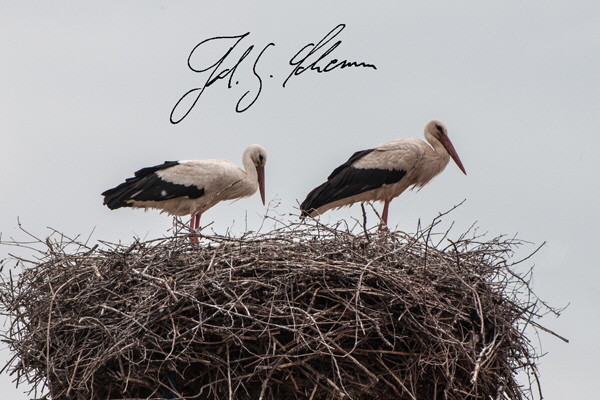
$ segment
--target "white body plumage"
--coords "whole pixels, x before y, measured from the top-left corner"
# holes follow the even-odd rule
[[[219,202],[227,200],[235,200],[253,195],[258,189],[258,179],[256,169],[252,162],[244,164],[245,170],[240,169],[237,165],[230,161],[221,159],[209,159],[207,160],[187,160],[179,161],[179,165],[157,171],[156,175],[165,182],[187,186],[193,186],[204,189],[204,195],[198,198],[180,197],[160,201],[136,201],[134,196],[128,203],[133,207],[158,209],[170,215],[182,216],[193,214],[202,214]]]
[[[351,205],[357,202],[374,201],[384,201],[382,220],[386,224],[389,202],[408,188],[421,188],[443,171],[452,157],[462,171],[467,174],[447,134],[446,128],[441,121],[432,120],[425,126],[424,135],[429,144],[415,138],[407,138],[390,141],[371,149],[357,152],[344,164],[334,170],[327,181],[309,193],[301,206],[303,216],[315,216],[328,210]]]
[[[173,215],[181,216],[190,214],[194,216],[191,225],[194,230],[199,227],[200,215],[218,203],[225,200],[233,200],[253,195],[259,189],[263,205],[265,201],[264,176],[264,167],[266,163],[266,151],[261,145],[252,145],[245,150],[242,157],[244,171],[230,161],[219,159],[172,161],[152,167],[141,169],[135,173],[135,177],[127,179],[124,183],[103,193],[105,205],[112,209],[130,207],[147,209],[152,208]]]

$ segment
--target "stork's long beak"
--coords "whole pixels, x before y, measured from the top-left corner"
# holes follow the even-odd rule
[[[452,143],[448,137],[449,136],[443,135],[440,140],[442,144],[448,152],[457,165],[465,175],[467,174],[465,169]]]
[[[264,166],[257,166],[256,168],[260,195],[263,205],[265,205],[265,183]]]

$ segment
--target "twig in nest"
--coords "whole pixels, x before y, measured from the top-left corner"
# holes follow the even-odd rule
[[[524,370],[539,387],[535,361],[538,356],[522,330],[528,324],[558,337],[534,320],[550,308],[538,300],[530,287],[531,273],[520,274],[508,259],[520,241],[501,237],[483,242],[480,236],[464,234],[443,249],[429,239],[439,219],[414,235],[391,231],[370,242],[363,223],[363,234],[354,234],[347,225],[327,226],[317,223],[282,223],[269,232],[235,236],[200,235],[201,245],[192,250],[179,224],[172,238],[139,242],[126,246],[106,243],[94,249],[62,236],[60,241],[44,240],[47,251],[35,262],[16,261],[25,267],[18,279],[3,275],[0,284],[0,306],[11,323],[3,338],[15,355],[4,368],[40,390],[46,385],[53,399],[68,393],[70,399],[154,398],[163,388],[169,365],[175,365],[181,394],[187,399],[333,400],[345,397],[358,400],[491,399],[523,400],[531,394],[515,380],[518,373]]]

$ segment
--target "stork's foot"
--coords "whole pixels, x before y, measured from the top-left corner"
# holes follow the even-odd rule
[[[198,237],[194,234],[193,234],[189,236],[190,241],[195,244],[199,244],[200,242]]]
[[[383,231],[387,231],[385,232],[389,231],[388,225],[387,224],[383,224],[383,223],[379,225],[378,231],[382,232]]]

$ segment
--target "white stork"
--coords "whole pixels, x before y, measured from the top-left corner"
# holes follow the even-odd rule
[[[448,136],[446,126],[440,120],[433,120],[425,125],[424,135],[431,146],[416,138],[408,138],[390,141],[371,149],[356,152],[343,164],[335,169],[329,176],[326,182],[312,190],[300,206],[302,218],[321,214],[328,210],[351,205],[357,202],[376,201],[384,201],[381,229],[387,224],[389,202],[410,187],[421,188],[445,169],[451,157],[466,176],[466,172]]]
[[[168,161],[160,165],[144,168],[136,172],[134,177],[128,179],[116,187],[103,192],[104,202],[110,209],[125,207],[158,209],[170,215],[181,216],[191,214],[190,226],[194,231],[200,227],[200,215],[219,202],[252,196],[258,189],[264,206],[265,202],[264,169],[266,162],[266,151],[262,146],[254,144],[248,147],[243,153],[242,160],[245,171],[241,169],[231,162],[223,159]],[[191,241],[198,242],[197,237],[192,237]]]

